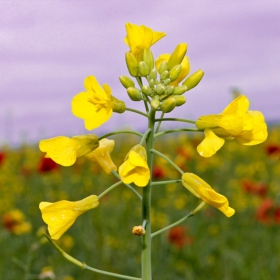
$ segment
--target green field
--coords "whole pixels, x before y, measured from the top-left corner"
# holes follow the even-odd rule
[[[153,238],[153,267],[154,279],[195,280],[255,280],[280,279],[280,132],[279,127],[270,128],[269,139],[262,144],[250,147],[241,145],[236,141],[227,141],[222,149],[210,158],[201,158],[195,149],[201,138],[191,138],[186,134],[177,134],[159,137],[155,143],[156,149],[167,155],[185,171],[194,173],[205,180],[216,190],[227,197],[231,207],[237,211],[233,217],[228,218],[216,209],[207,205],[195,216],[168,232]],[[25,279],[52,279],[53,272],[58,280],[105,279],[117,279],[111,277],[83,270],[65,260],[40,234],[45,227],[38,206],[41,201],[53,202],[66,199],[72,201],[79,200],[92,194],[99,194],[116,181],[114,176],[105,174],[100,167],[82,157],[72,167],[52,166],[42,166],[43,155],[36,146],[23,145],[15,150],[5,146],[0,149],[0,214],[2,218],[0,230],[0,279],[10,280]],[[132,227],[141,224],[141,203],[135,194],[122,184],[102,198],[98,207],[80,216],[74,224],[56,243],[69,254],[95,268],[140,277],[141,246],[140,237],[131,234]],[[156,231],[185,216],[201,202],[180,183],[153,186],[152,217],[152,230]],[[116,145],[111,157],[116,165],[120,166],[128,150],[140,140],[136,137],[127,137],[115,136]],[[162,158],[154,157],[154,180],[180,179],[180,174]],[[135,187],[141,194],[142,188]]]

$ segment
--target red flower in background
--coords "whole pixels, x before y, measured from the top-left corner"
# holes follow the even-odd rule
[[[193,238],[187,234],[187,230],[184,227],[178,226],[171,228],[168,234],[168,239],[169,243],[175,246],[179,249],[182,249],[184,245],[193,243]]]
[[[276,204],[273,200],[269,199],[265,199],[259,207],[256,212],[256,216],[257,220],[265,224],[276,224],[280,223],[280,206]]]
[[[244,180],[242,183],[242,188],[245,192],[256,195],[261,197],[265,197],[267,195],[268,189],[268,185],[264,183],[249,181],[251,180]]]
[[[160,166],[157,166],[157,165],[153,167],[152,174],[154,179],[159,179],[165,177],[165,175],[166,173],[164,168]]]
[[[0,165],[3,163],[6,156],[5,153],[0,151]]]
[[[270,144],[265,147],[265,151],[268,156],[280,156],[280,145],[276,144]]]
[[[51,158],[48,158],[42,157],[41,161],[39,163],[38,168],[38,172],[41,173],[45,173],[50,172],[54,170],[58,169],[58,164],[54,162]]]

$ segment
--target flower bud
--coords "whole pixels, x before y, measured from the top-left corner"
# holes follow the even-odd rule
[[[167,63],[168,63],[168,68],[169,70],[173,68],[175,66],[181,64],[182,61],[185,56],[185,55],[187,51],[187,44],[185,43],[180,43],[175,49],[171,55]]]
[[[161,95],[162,94],[165,92],[165,87],[160,83],[156,85],[156,90],[157,94]]]
[[[120,100],[119,100],[113,96],[111,96],[111,100],[113,101],[113,112],[120,113],[121,113],[125,112],[126,108],[126,106],[124,102]]]
[[[175,87],[173,94],[176,95],[180,95],[184,93],[188,90],[187,86],[183,85],[181,86],[179,86]]]
[[[164,85],[166,86],[170,84],[171,83],[171,79],[167,78],[169,79],[165,79],[163,82]]]
[[[179,76],[181,72],[182,68],[182,66],[181,65],[177,65],[175,66],[171,69],[169,73],[169,78],[170,76],[171,81],[175,81]]]
[[[129,87],[127,90],[127,92],[131,100],[136,101],[138,101],[142,100],[142,95],[140,90],[134,87]]]
[[[161,107],[162,112],[167,113],[171,112],[175,107],[176,106],[176,102],[175,98],[171,97],[169,98],[164,100],[162,103],[160,109]]]
[[[167,89],[166,93],[168,94],[172,94],[174,91],[174,86],[169,86]]]
[[[139,72],[140,75],[144,77],[148,75],[149,73],[149,68],[147,64],[148,63],[143,62],[145,61],[140,61],[138,68]]]
[[[160,104],[159,97],[160,96],[155,95],[157,96],[154,96],[151,102],[151,107],[156,110],[156,108],[157,110]]]
[[[155,84],[155,80],[153,79],[152,78],[149,82],[149,86],[152,88],[153,88]]]
[[[135,85],[135,84],[129,77],[125,76],[120,76],[119,79],[122,84],[125,88],[132,87],[136,86]]]
[[[175,95],[172,97],[175,99],[176,103],[176,107],[183,105],[185,102],[186,104],[186,100],[185,96],[181,96]]]
[[[147,95],[151,95],[152,93],[152,89],[148,86],[146,85],[142,87],[142,92]]]
[[[165,79],[169,78],[169,72],[170,71],[166,70],[160,74],[160,78],[161,80],[165,80]]]
[[[132,230],[132,232],[134,235],[141,236],[145,235],[146,232],[144,228],[140,225],[141,226],[134,226]]]
[[[150,49],[149,48],[145,48],[143,54],[143,61],[148,65],[149,71],[150,72],[154,67],[154,60],[153,55]]]
[[[153,69],[152,69],[149,75],[150,80],[151,79],[154,79],[154,81],[157,77],[157,72],[155,68]]]
[[[195,87],[200,82],[204,75],[204,73],[201,69],[197,71],[189,76],[182,84],[187,86],[187,90],[189,90]]]
[[[135,77],[138,76],[138,62],[134,55],[130,52],[126,52],[125,57],[126,62],[128,70],[131,76]]]
[[[160,74],[165,71],[168,70],[168,65],[166,61],[163,61],[160,65],[158,69],[159,74]]]

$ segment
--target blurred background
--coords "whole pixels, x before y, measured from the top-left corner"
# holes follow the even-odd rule
[[[143,24],[168,35],[151,48],[155,57],[163,53],[171,53],[177,44],[187,42],[192,72],[203,68],[205,76],[197,87],[186,93],[187,103],[168,115],[194,120],[201,115],[221,112],[233,98],[233,92],[244,93],[250,100],[250,109],[263,112],[269,127],[269,138],[262,144],[251,147],[242,146],[235,141],[227,141],[224,147],[213,157],[206,159],[199,156],[195,148],[203,137],[184,133],[161,137],[156,143],[157,149],[165,153],[185,171],[195,173],[228,198],[236,213],[232,218],[228,219],[218,211],[208,206],[195,217],[153,240],[153,253],[154,275],[156,279],[260,279],[278,279],[280,275],[280,199],[279,195],[280,175],[280,97],[280,2],[276,1],[195,1],[100,1],[0,1],[0,3],[0,179],[0,279],[60,279],[64,280],[89,279],[108,279],[104,276],[81,270],[65,260],[47,243],[39,237],[44,225],[38,207],[40,201],[78,200],[92,194],[99,194],[116,181],[99,168],[81,157],[73,167],[60,167],[43,155],[38,149],[38,140],[61,135],[71,136],[87,133],[81,120],[71,114],[71,98],[84,89],[83,82],[86,76],[95,75],[99,82],[109,84],[115,96],[133,108],[144,110],[142,104],[130,101],[119,80],[119,76],[128,75],[123,54],[129,49],[122,40],[126,36],[125,23]],[[103,199],[99,207],[81,216],[59,242],[61,247],[78,259],[96,268],[139,277],[140,273],[140,239],[131,234],[131,228],[141,223],[141,208],[136,196],[127,188],[120,186]],[[155,231],[183,217],[200,202],[180,184],[155,186],[152,218]],[[147,124],[134,117],[133,112],[115,114],[106,124],[92,132],[98,135],[126,127],[144,131]],[[117,166],[121,164],[128,150],[140,140],[136,137],[117,137],[112,157]],[[179,174],[160,158],[155,157],[154,180],[179,179]],[[165,128],[174,127],[175,123],[164,123]]]

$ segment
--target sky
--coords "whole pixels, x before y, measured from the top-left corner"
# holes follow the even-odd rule
[[[94,75],[101,84],[106,83],[110,85],[114,96],[124,101],[128,107],[144,110],[142,103],[130,101],[125,90],[119,82],[119,76],[128,74],[124,58],[128,48],[122,39],[126,36],[125,26],[126,22],[149,26],[154,30],[168,34],[151,48],[155,57],[163,53],[171,53],[178,43],[184,42],[188,44],[188,55],[191,65],[191,73],[202,68],[206,75],[196,88],[186,93],[187,103],[170,113],[170,117],[180,117],[194,120],[201,115],[220,113],[232,99],[231,90],[236,87],[250,99],[250,109],[261,111],[268,122],[278,122],[280,118],[280,1],[267,0],[263,1],[211,0],[172,0],[137,1],[131,0],[57,1],[29,1],[1,0],[0,8],[0,144],[9,141],[12,145],[27,141],[33,143],[41,139],[62,135],[72,136],[87,133],[101,134],[126,127],[144,131],[147,125],[145,118],[136,116],[132,113],[116,114],[101,127],[91,132],[85,131],[83,120],[71,115],[71,99],[78,93],[84,91],[83,82],[86,76]],[[167,127],[175,124],[165,123]]]

